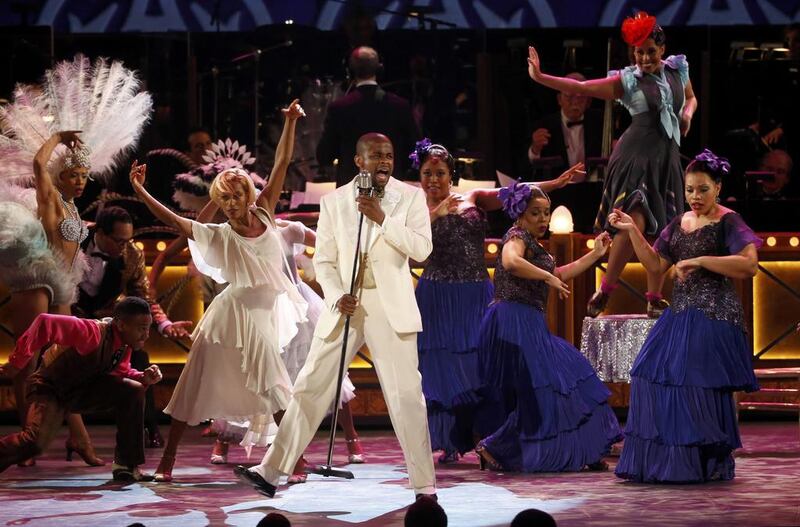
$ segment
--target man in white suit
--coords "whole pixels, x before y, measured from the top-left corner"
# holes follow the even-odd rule
[[[409,258],[424,261],[432,250],[429,213],[423,191],[390,177],[394,167],[394,153],[391,141],[383,134],[371,133],[361,137],[357,143],[355,161],[358,168],[369,172],[379,197],[359,196],[354,180],[323,197],[318,225],[314,263],[317,280],[322,287],[327,308],[320,317],[307,360],[296,381],[293,396],[274,441],[260,465],[247,469],[238,466],[234,472],[264,495],[273,497],[280,477],[290,473],[331,407],[336,387],[346,315],[351,315],[346,363],[350,363],[358,349],[365,343],[369,347],[393,426],[404,454],[410,481],[416,495],[435,495],[435,478],[424,397],[422,393],[417,354],[417,333],[423,329],[408,265]],[[359,272],[361,287],[356,296],[350,296],[349,289],[358,229],[358,212],[364,212],[365,220],[362,232],[363,270]]]

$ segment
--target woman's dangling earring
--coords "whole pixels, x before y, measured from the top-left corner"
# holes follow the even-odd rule
[[[721,203],[721,199],[720,199],[719,195],[715,198],[715,202],[718,204]]]

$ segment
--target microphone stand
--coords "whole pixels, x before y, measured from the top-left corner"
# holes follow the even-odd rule
[[[307,469],[308,472],[328,477],[338,477],[346,479],[354,479],[353,473],[347,470],[333,466],[332,461],[341,395],[347,351],[351,315],[346,315],[336,389],[333,404],[327,460],[326,464]],[[354,255],[349,294],[354,297],[357,270],[361,248],[361,238],[364,221],[364,215],[362,211],[359,215],[358,231],[355,251]],[[371,195],[372,189],[367,191]]]

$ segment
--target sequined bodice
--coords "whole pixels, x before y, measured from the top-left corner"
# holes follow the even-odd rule
[[[495,300],[518,302],[531,305],[543,312],[546,308],[549,290],[549,286],[542,280],[531,280],[518,277],[511,274],[502,265],[502,251],[496,265],[494,281],[495,289]],[[534,265],[549,272],[553,272],[555,268],[555,259],[525,230],[515,226],[508,231],[503,239],[503,244],[514,238],[521,238],[526,244],[525,259]]]
[[[712,319],[727,321],[744,328],[744,318],[743,309],[730,278],[704,269],[697,269],[689,275],[686,281],[674,280],[672,311],[679,312],[691,307],[701,310],[706,316]],[[720,256],[721,237],[723,236],[722,222],[707,225],[688,233],[683,230],[678,223],[675,227],[669,242],[669,249],[675,264],[679,261],[702,256]]]
[[[432,280],[450,282],[471,282],[489,279],[484,260],[484,243],[487,226],[486,216],[483,210],[477,207],[470,207],[457,214],[450,214],[434,221],[431,226],[432,232],[433,249],[421,277]]]

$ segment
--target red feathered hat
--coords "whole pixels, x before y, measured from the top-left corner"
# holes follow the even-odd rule
[[[656,25],[656,18],[643,11],[639,11],[634,17],[629,17],[624,20],[621,30],[623,40],[630,46],[639,46],[647,40],[651,36]]]

